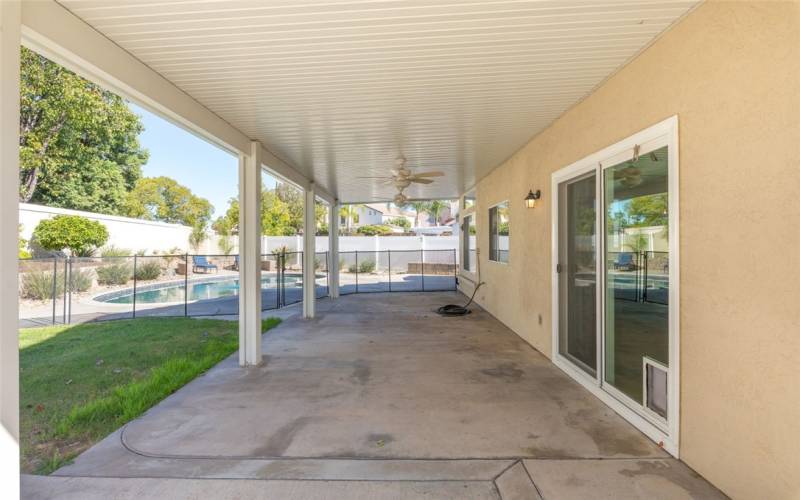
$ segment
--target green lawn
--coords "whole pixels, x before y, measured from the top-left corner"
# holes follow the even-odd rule
[[[75,325],[20,329],[20,406],[22,467],[25,472],[49,473],[204,372],[238,349],[238,323],[232,321],[183,318],[147,318]],[[266,331],[281,322],[276,317],[263,320],[262,330]]]

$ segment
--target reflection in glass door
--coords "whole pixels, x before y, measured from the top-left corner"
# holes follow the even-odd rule
[[[680,436],[680,386],[679,359],[680,325],[678,276],[679,256],[678,193],[677,117],[672,117],[561,169],[552,175],[554,271],[553,276],[553,361],[562,369],[669,452],[677,456]]]
[[[666,420],[667,416],[667,372],[669,365],[669,271],[668,150],[665,146],[611,166],[603,170],[605,245],[604,254],[605,272],[604,289],[604,382],[631,399],[635,404]]]
[[[596,175],[593,171],[590,175],[563,183],[559,185],[559,254],[558,258],[559,284],[559,353],[584,371],[595,377],[597,368],[596,294]]]

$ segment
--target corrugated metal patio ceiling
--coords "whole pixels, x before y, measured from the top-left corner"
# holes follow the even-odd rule
[[[398,153],[407,156],[411,167],[442,170],[447,174],[432,185],[408,188],[407,195],[422,198],[454,197],[496,166],[605,79],[695,5],[697,1],[618,1],[408,0],[241,1],[59,0],[62,5],[240,130],[292,164],[343,201],[388,200],[395,189],[357,176],[386,175]]]

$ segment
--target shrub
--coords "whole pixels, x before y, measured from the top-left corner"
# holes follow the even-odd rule
[[[405,231],[409,231],[411,227],[411,222],[407,218],[403,217],[397,217],[389,220],[389,224],[392,225],[403,228]]]
[[[128,249],[119,248],[114,246],[111,246],[101,249],[100,253],[102,257],[126,257],[131,255],[132,251]]]
[[[74,292],[87,292],[91,287],[93,281],[91,271],[87,270],[76,269],[72,268],[70,275],[70,290]]]
[[[53,271],[37,271],[25,273],[21,275],[21,294],[23,298],[38,300],[44,300],[53,298]],[[56,280],[56,295],[63,293],[63,275],[59,275]]]
[[[358,228],[357,231],[360,234],[369,236],[380,235],[384,235],[391,234],[392,230],[388,226],[380,225],[366,225]]]
[[[359,265],[359,272],[362,273],[371,273],[375,270],[376,266],[376,265],[375,261],[369,260],[365,260],[367,261],[360,262]]]
[[[135,273],[135,278],[138,280],[154,280],[160,277],[161,273],[161,267],[159,262],[155,260],[151,260],[144,262],[140,261],[137,262]]]
[[[51,270],[30,272],[21,274],[21,297],[36,300],[49,300],[53,298],[53,272]],[[70,286],[69,291],[74,292],[84,292],[90,289],[92,285],[92,276],[91,271],[78,269],[73,268],[70,275]],[[64,293],[64,273],[59,271],[56,275],[55,294],[58,296]]]
[[[96,270],[99,284],[108,285],[124,285],[131,279],[133,272],[132,266],[127,260],[121,259],[114,259]]]
[[[356,264],[353,264],[348,267],[348,271],[351,273],[357,272],[366,274],[371,273],[375,270],[376,266],[375,261],[371,260],[367,260],[360,262],[357,267]]]
[[[68,248],[73,256],[91,256],[95,248],[105,244],[109,237],[106,227],[101,223],[81,216],[59,215],[52,218],[40,221],[33,233],[33,238],[37,244],[46,250],[55,251],[61,251]]]
[[[27,249],[28,242],[26,239],[22,238],[21,234],[23,229],[23,225],[19,223],[18,228],[19,237],[18,235],[18,259],[26,259],[31,258],[31,253]]]

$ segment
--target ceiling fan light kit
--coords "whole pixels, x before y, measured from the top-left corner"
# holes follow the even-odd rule
[[[416,173],[406,167],[406,158],[400,154],[394,161],[396,168],[390,169],[392,176],[367,176],[362,176],[357,178],[368,179],[383,179],[382,184],[389,185],[393,184],[398,191],[394,198],[394,202],[399,205],[404,204],[408,199],[403,190],[409,187],[412,183],[425,185],[433,183],[432,177],[440,177],[444,176],[444,172],[438,171],[420,172]]]

